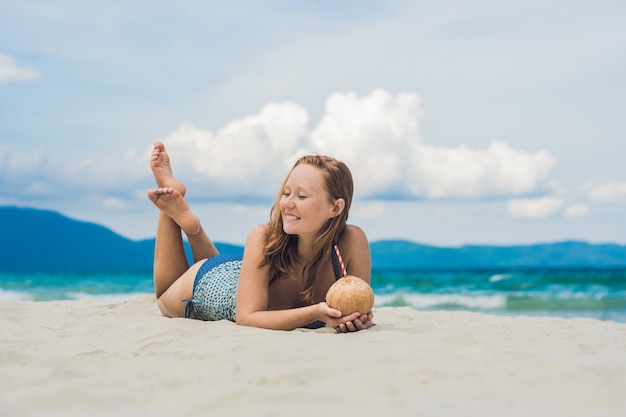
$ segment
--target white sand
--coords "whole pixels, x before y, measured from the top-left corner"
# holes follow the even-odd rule
[[[0,303],[0,416],[26,416],[296,416],[300,415],[361,416],[621,416],[626,415],[626,324],[585,319],[503,317],[462,312],[418,312],[408,308],[380,308],[375,311],[375,328],[354,334],[336,334],[330,329],[283,332],[241,327],[229,322],[205,322],[161,317],[152,296],[147,295],[128,302],[83,301]]]

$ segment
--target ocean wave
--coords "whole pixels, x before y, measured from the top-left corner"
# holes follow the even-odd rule
[[[501,294],[489,295],[442,294],[425,294],[417,293],[398,292],[391,294],[384,294],[376,295],[375,301],[377,306],[409,306],[418,309],[433,309],[437,308],[446,309],[468,309],[485,310],[502,309],[506,307],[507,297]]]
[[[490,276],[488,280],[490,282],[496,282],[505,280],[513,278],[513,275],[509,274],[496,274],[491,276]]]
[[[139,296],[147,294],[143,292],[116,293],[100,294],[95,294],[78,292],[76,293],[67,293],[67,299],[72,300],[82,300],[89,299],[106,300],[116,302],[128,301]]]
[[[619,310],[626,310],[626,297],[623,293],[606,295],[595,293],[582,293],[571,291],[563,291],[549,295],[528,293],[507,294],[503,293],[489,294],[445,293],[447,294],[419,293],[407,291],[398,291],[391,293],[376,293],[375,305],[379,307],[388,306],[407,306],[424,310],[442,309],[447,310],[458,310],[465,309],[470,310],[504,312],[533,312],[542,311],[547,313],[554,312],[600,312],[608,309]]]
[[[58,291],[54,292],[46,291],[26,291],[8,290],[0,288],[0,302],[40,301],[69,300],[83,300],[87,299],[102,300],[109,300],[115,302],[127,301],[147,293],[144,292],[102,293],[72,292],[64,292]]]
[[[24,292],[11,290],[7,290],[0,288],[0,302],[7,302],[28,301],[34,299],[31,294]]]
[[[579,311],[601,311],[607,308],[607,304],[604,297],[583,297],[579,295],[568,297],[563,297],[561,293],[561,297],[545,298],[547,297],[519,296],[508,296],[506,309],[510,311],[568,311],[572,312]],[[614,305],[619,305],[619,300],[614,300]],[[622,309],[624,304],[622,300]]]
[[[465,310],[499,314],[519,314],[593,317],[626,322],[626,271],[620,271],[457,271],[433,272],[411,271],[401,273],[396,271],[384,275],[380,273],[372,277],[373,288],[376,296],[376,306],[406,306],[421,310]],[[154,293],[151,274],[80,274],[0,274],[0,302],[98,299],[125,301],[147,293]]]

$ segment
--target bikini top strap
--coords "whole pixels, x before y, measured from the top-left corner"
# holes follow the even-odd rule
[[[333,242],[333,248],[331,256],[332,260],[333,268],[336,280],[337,280],[348,275],[347,271],[337,244]]]

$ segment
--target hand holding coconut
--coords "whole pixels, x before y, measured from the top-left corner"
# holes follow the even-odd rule
[[[339,278],[328,290],[326,294],[326,305],[334,310],[340,311],[343,318],[350,317],[347,322],[339,323],[335,328],[339,333],[351,332],[366,329],[372,326],[372,320],[374,317],[371,312],[374,305],[374,292],[367,282],[353,275],[348,275],[343,278]]]
[[[341,311],[344,316],[357,312],[364,314],[371,312],[374,304],[374,294],[372,289],[366,282],[359,278],[351,275],[338,279],[329,289],[326,295],[326,303],[330,307]]]

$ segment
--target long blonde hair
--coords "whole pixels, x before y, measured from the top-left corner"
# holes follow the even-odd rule
[[[332,243],[336,242],[345,228],[354,191],[353,179],[349,168],[342,162],[330,157],[321,155],[305,155],[297,160],[290,172],[299,165],[305,164],[317,167],[322,173],[324,184],[332,203],[340,198],[344,200],[345,204],[343,211],[337,216],[329,219],[321,234],[314,243],[312,261],[303,268],[303,278],[306,277],[304,288],[301,294],[307,302],[313,302],[313,284],[321,261],[330,255]],[[264,258],[260,266],[269,266],[270,278],[270,285],[275,279],[287,277],[295,272],[298,260],[297,249],[298,235],[289,235],[284,232],[282,218],[280,210],[280,203],[289,174],[284,180],[275,202],[270,212],[270,218],[264,251]]]

